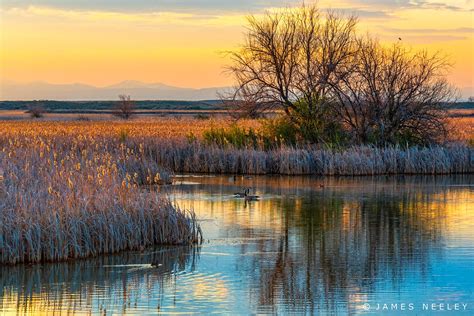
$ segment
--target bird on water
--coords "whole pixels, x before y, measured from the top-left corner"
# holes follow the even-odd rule
[[[240,192],[234,193],[234,197],[239,198],[243,198],[248,201],[254,201],[259,199],[261,197],[257,195],[250,195],[250,188],[246,188],[243,192]]]
[[[250,195],[250,188],[246,188],[248,189],[245,192],[245,200],[250,201],[255,201],[259,199],[261,197],[257,195]]]

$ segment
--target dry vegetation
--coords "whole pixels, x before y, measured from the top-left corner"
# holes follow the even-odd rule
[[[90,124],[44,123],[1,123],[0,131],[0,263],[54,261],[84,257],[130,249],[139,249],[156,244],[188,244],[198,241],[200,232],[193,213],[181,210],[173,205],[159,193],[156,185],[169,181],[169,173],[158,166],[155,160],[148,156],[143,147],[131,148],[121,141],[117,131],[111,128],[115,133],[113,137],[98,126]]]
[[[170,183],[172,172],[234,173],[243,174],[283,174],[362,175],[410,173],[434,174],[474,172],[473,147],[461,142],[454,142],[450,145],[442,146],[404,148],[395,146],[388,147],[358,146],[335,149],[320,147],[281,147],[272,149],[224,147],[206,144],[201,141],[203,133],[211,126],[226,128],[231,124],[226,119],[208,120],[159,118],[154,120],[53,122],[49,121],[4,121],[0,123],[0,263],[52,261],[84,257],[130,249],[140,249],[155,244],[189,244],[199,240],[200,230],[192,213],[178,209],[159,193],[157,184]],[[453,118],[453,124],[465,124],[457,136],[472,140],[472,121],[468,118]],[[260,121],[240,121],[239,126],[259,129]]]
[[[459,141],[463,142],[464,141],[468,143],[472,146],[474,146],[474,116],[463,116],[465,117],[459,116],[461,117],[454,117],[449,119],[449,124],[451,132],[449,137],[453,141]],[[469,110],[471,115],[472,115],[473,111]]]

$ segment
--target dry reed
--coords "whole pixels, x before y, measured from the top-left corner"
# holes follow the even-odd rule
[[[0,263],[7,263],[55,261],[92,256],[132,249],[140,249],[157,244],[190,244],[200,239],[200,230],[193,213],[182,210],[171,204],[168,199],[160,194],[155,184],[169,182],[169,174],[145,153],[143,146],[131,148],[119,140],[84,134],[45,134],[30,128],[17,130],[13,135],[11,130],[0,136]],[[149,184],[145,188],[139,184]]]
[[[182,119],[121,122],[40,122],[0,122],[0,263],[53,261],[84,257],[130,249],[140,249],[155,244],[190,244],[200,239],[200,230],[193,213],[184,211],[170,204],[169,200],[159,194],[156,184],[171,182],[171,172],[300,175],[306,174],[329,175],[425,174],[470,173],[474,172],[474,148],[462,143],[454,143],[448,146],[416,147],[404,148],[395,146],[383,148],[368,146],[355,146],[341,150],[314,148],[281,148],[269,151],[250,149],[222,148],[202,144],[199,139],[208,125],[223,126],[229,123],[224,120],[210,121]],[[259,122],[247,121],[246,126],[257,126]],[[191,132],[195,137],[186,137]]]
[[[410,174],[435,174],[468,173],[474,172],[474,148],[460,144],[454,144],[450,146],[415,147],[404,148],[396,146],[381,148],[370,146],[352,146],[341,151],[337,150],[310,148],[282,148],[270,151],[247,149],[222,148],[203,145],[198,142],[192,143],[173,141],[162,141],[150,146],[159,164],[176,172],[193,173],[268,174],[299,175],[351,175]]]

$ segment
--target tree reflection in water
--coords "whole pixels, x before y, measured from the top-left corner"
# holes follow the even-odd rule
[[[0,267],[0,284],[1,288],[0,311],[35,314],[41,312],[103,312],[143,314],[182,312],[234,312],[242,314],[257,313],[357,313],[363,303],[374,297],[402,297],[404,292],[417,301],[421,294],[412,290],[430,284],[436,265],[449,271],[452,258],[448,258],[447,244],[455,247],[461,241],[459,258],[472,258],[474,194],[472,187],[461,184],[473,183],[473,176],[423,177],[334,178],[288,177],[240,177],[236,180],[222,177],[183,178],[185,184],[163,188],[183,208],[194,208],[201,222],[206,242],[200,247],[162,247],[150,251],[120,254],[58,264],[6,266]],[[474,290],[460,271],[469,271],[461,264],[469,261],[456,261],[462,270],[451,270],[451,287],[430,290],[432,294],[456,296]],[[254,193],[263,196],[260,201],[247,203],[232,196],[244,187],[251,187]]]
[[[301,202],[294,200],[287,200],[282,203],[284,222],[279,238],[272,240],[270,246],[268,240],[259,245],[259,256],[253,258],[254,278],[259,280],[260,285],[257,305],[271,307],[277,305],[284,306],[290,311],[302,311],[314,314],[319,308],[329,311],[338,311],[337,303],[351,301],[351,295],[368,294],[375,291],[375,281],[389,278],[393,284],[402,283],[407,266],[415,266],[419,273],[425,274],[429,268],[429,256],[433,256],[440,249],[441,231],[444,217],[438,216],[428,222],[424,210],[430,209],[430,196],[407,193],[400,197],[371,196],[358,201],[347,200],[335,192],[303,198]],[[271,249],[277,249],[274,260],[264,254]],[[292,216],[298,204],[301,208],[299,217]],[[297,241],[291,236],[298,236]]]
[[[443,233],[446,227],[446,203],[462,190],[449,186],[454,183],[469,181],[465,176],[444,178],[426,177],[389,178],[341,179],[330,179],[323,190],[319,188],[318,181],[310,178],[258,177],[240,186],[253,186],[264,197],[270,195],[270,200],[261,200],[253,205],[233,200],[208,199],[206,203],[196,205],[200,209],[213,209],[209,217],[231,217],[224,229],[230,230],[239,223],[239,237],[255,239],[255,244],[242,243],[240,251],[244,258],[239,263],[242,274],[249,273],[251,282],[250,305],[258,312],[302,312],[314,314],[318,311],[336,312],[342,309],[355,311],[377,290],[376,285],[381,282],[389,282],[395,292],[399,291],[406,274],[418,274],[423,280],[429,273],[431,259],[443,255]],[[210,192],[222,196],[236,190],[239,186],[229,184],[221,178],[205,180],[207,185],[204,190],[199,186],[184,189],[185,193],[197,196]],[[219,210],[237,210],[241,207],[247,211],[252,220],[246,219],[246,213],[233,217],[228,214],[220,214]],[[271,228],[271,222],[280,224]],[[271,197],[276,192],[279,197]],[[252,252],[252,256],[244,255]]]

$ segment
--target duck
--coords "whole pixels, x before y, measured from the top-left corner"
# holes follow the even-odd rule
[[[255,201],[259,199],[260,197],[257,195],[249,195],[250,192],[250,188],[247,188],[245,192],[245,196],[244,197],[246,201]]]
[[[240,192],[234,193],[234,197],[239,198],[244,198],[247,194],[247,190],[244,190],[244,192]]]

